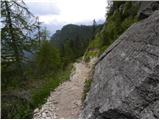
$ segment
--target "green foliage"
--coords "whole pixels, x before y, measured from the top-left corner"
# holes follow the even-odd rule
[[[56,72],[57,70],[60,66],[60,57],[58,52],[59,51],[55,49],[48,41],[44,41],[41,46],[37,54],[36,59],[36,65],[37,63],[36,67],[39,75],[43,73],[44,74],[50,72],[48,71]]]
[[[97,48],[101,47],[102,43],[101,38],[101,34],[97,33],[94,40],[89,44],[89,48]]]
[[[109,47],[107,45],[103,45],[100,49],[98,55],[99,56]]]
[[[85,83],[83,91],[82,99],[81,97],[81,99],[83,103],[86,98],[88,92],[89,92],[91,85],[92,80],[86,80]]]
[[[78,30],[75,24],[71,28],[67,26],[67,30],[61,30],[65,37],[61,35],[65,40],[61,41],[60,44],[63,43],[60,47],[56,47],[56,43],[51,44],[51,42],[47,41],[48,37],[48,33],[46,29],[40,29],[40,23],[28,10],[25,3],[21,0],[18,1],[14,0],[9,1],[3,0],[1,4],[2,9],[1,9],[3,20],[3,27],[1,31],[2,35],[2,60],[1,64],[2,76],[2,118],[32,118],[33,110],[43,103],[44,103],[46,97],[49,95],[50,91],[55,89],[61,83],[69,78],[72,67],[68,64],[73,62],[77,57],[82,56],[84,51],[88,44],[89,39],[92,35],[92,28],[84,26],[78,26]],[[32,53],[27,57],[26,52]],[[27,91],[29,94],[22,94]],[[26,99],[25,97],[30,98],[30,100]]]
[[[125,30],[129,27],[134,23],[137,22],[137,18],[127,17],[129,18],[127,18],[123,21],[121,25],[123,30]]]
[[[85,62],[89,62],[90,59],[95,57],[98,56],[99,51],[97,50],[95,50],[93,51],[90,50],[86,52],[84,56],[84,58]]]
[[[2,118],[11,118],[16,119],[21,118],[25,119],[26,118],[32,118],[32,108],[33,110],[31,103],[25,99],[22,99],[19,97],[11,95],[6,96],[2,95],[2,103],[3,103],[1,107],[2,111]]]
[[[129,1],[124,4],[124,9],[123,18],[125,18],[129,16],[131,17],[135,17],[137,14],[139,8],[137,7],[139,6],[133,5],[133,2],[131,1]]]
[[[100,33],[97,33],[94,39],[94,40],[91,41],[89,45],[87,50],[86,51],[84,55],[84,60],[87,62],[89,62],[90,59],[94,57],[97,57],[98,56],[100,51],[99,50],[101,49],[102,43],[103,45],[101,38],[102,40],[102,37]]]
[[[56,76],[55,74],[53,75],[48,76],[44,78],[45,83],[36,89],[33,90],[32,95],[32,101],[34,106],[36,107],[40,105],[46,101],[46,97],[48,97],[50,93],[50,91],[52,91],[60,84],[66,80],[69,80],[69,78],[71,71],[73,67],[72,68],[72,64],[68,65],[64,71],[62,70],[61,70],[58,72],[57,72]]]
[[[63,53],[62,51],[63,55],[62,56],[63,66],[66,66],[68,63],[73,62],[75,56],[74,55],[73,42],[74,41],[68,41],[70,40],[66,41],[65,42],[63,46]]]
[[[110,7],[113,8],[114,8],[114,12],[108,16],[107,21],[108,21],[106,25],[105,26],[103,33],[103,36],[105,36],[103,40],[103,44],[105,45],[109,45],[110,44],[120,36],[129,26],[136,22],[137,22],[136,15],[138,10],[138,6],[135,6],[132,1],[125,1],[125,2],[114,1],[112,6]]]
[[[65,70],[61,70],[57,71],[57,74],[47,74],[45,77],[41,78],[42,80],[37,79],[32,80],[35,82],[30,81],[26,82],[23,86],[23,88],[17,87],[17,93],[20,93],[21,90],[25,91],[25,89],[29,90],[29,93],[25,95],[20,95],[16,94],[15,88],[12,84],[12,88],[8,89],[7,91],[3,92],[2,97],[2,118],[16,118],[14,119],[23,118],[32,118],[32,114],[34,109],[38,107],[45,102],[50,93],[50,91],[52,91],[60,84],[69,79],[70,74],[73,67],[71,63],[70,65],[67,66]],[[32,84],[30,85],[27,84]],[[16,86],[16,83],[15,84]]]
[[[85,54],[85,58],[88,62],[91,57],[89,57],[92,52],[93,49],[97,49],[98,53],[97,56],[99,56],[106,50],[108,46],[112,44],[125,30],[133,24],[138,21],[136,17],[138,10],[138,5],[132,3],[134,2],[131,1],[113,1],[113,2],[110,7],[109,11],[107,12],[107,16],[106,21],[107,21],[104,25],[101,31],[97,33],[96,37],[89,43],[89,46]]]
[[[4,0],[2,1],[1,2],[1,11],[3,19],[3,23],[2,21],[3,26],[1,30],[2,36],[1,35],[2,41],[1,43],[2,47],[2,61],[3,65],[5,65],[8,67],[3,67],[3,73],[11,72],[14,69],[14,76],[19,76],[20,80],[25,79],[24,72],[23,63],[25,59],[24,55],[24,51],[29,51],[32,45],[32,43],[34,39],[30,36],[31,32],[34,37],[34,35],[33,31],[37,28],[34,26],[37,24],[35,20],[35,18],[30,12],[23,1],[24,0],[19,0],[18,2],[15,0],[7,1],[9,0]],[[5,82],[10,82],[11,79],[7,78],[6,74],[4,74],[3,77]],[[6,77],[7,79],[4,78]]]

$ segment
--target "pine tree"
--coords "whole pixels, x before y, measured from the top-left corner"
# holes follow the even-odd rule
[[[94,40],[94,36],[96,32],[96,28],[97,24],[94,18],[93,23],[93,38]]]
[[[42,41],[41,46],[38,52],[37,51],[36,60],[37,68],[36,72],[37,71],[39,75],[44,74],[51,72],[55,72],[59,69],[60,65],[60,56],[58,50],[51,45],[47,40],[43,40],[45,41]]]
[[[1,31],[2,35],[2,40],[1,44],[2,48],[2,55],[1,53],[2,59],[2,67],[5,66],[5,67],[4,71],[7,67],[6,66],[13,65],[14,63],[15,68],[16,69],[12,70],[18,74],[23,76],[23,68],[22,64],[24,59],[24,52],[25,50],[29,50],[31,45],[32,45],[32,40],[33,32],[36,28],[36,22],[34,17],[30,11],[28,9],[23,1],[24,0],[15,1],[17,0],[13,0],[7,1],[9,0],[4,0],[2,1],[1,2],[1,9],[2,23],[4,27],[3,27]]]

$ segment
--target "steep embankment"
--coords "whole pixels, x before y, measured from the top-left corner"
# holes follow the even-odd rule
[[[159,11],[157,11],[148,18],[137,23],[133,25],[116,40],[104,53],[99,59],[95,67],[95,71],[94,73],[93,80],[89,94],[86,99],[84,104],[84,108],[81,114],[81,118],[110,118],[114,119],[121,118],[121,119],[126,118],[159,118],[158,112],[159,96],[158,89],[159,77],[158,71],[159,65],[158,60],[159,56],[158,52],[159,42],[158,44],[159,38]]]
[[[40,108],[42,109],[36,109],[34,114],[33,118],[45,118],[49,119],[58,118],[78,118],[80,113],[81,105],[81,99],[83,91],[84,83],[88,76],[91,69],[91,66],[89,66],[85,63],[83,62],[79,62],[81,63],[75,63],[74,65],[75,69],[73,73],[71,75],[70,80],[65,82],[58,87],[55,91],[51,92],[50,96],[48,97],[47,102]]]
[[[113,2],[111,1],[112,4],[110,4],[109,8],[106,14],[106,21],[101,31],[97,33],[93,40],[91,40],[91,41],[86,52],[85,53],[85,60],[87,61],[91,58],[98,55],[98,56],[102,54],[120,35],[124,32],[133,24],[139,21],[148,17],[156,10],[158,10],[159,6],[159,5],[158,1],[113,1]]]

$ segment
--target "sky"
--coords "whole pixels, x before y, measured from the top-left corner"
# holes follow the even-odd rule
[[[49,30],[51,34],[55,33],[55,31],[61,29],[64,25],[69,24],[87,25],[91,25],[94,19],[99,23],[103,23],[105,21],[105,17],[107,2],[107,0],[24,0],[24,1],[31,12],[36,16],[38,16],[40,21],[43,22],[43,26],[46,26],[48,30]]]

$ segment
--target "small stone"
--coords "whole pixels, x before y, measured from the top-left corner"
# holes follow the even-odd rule
[[[81,101],[75,101],[74,104],[78,106],[82,105],[81,104]]]
[[[47,118],[46,113],[42,113],[42,117],[45,118],[46,116]]]
[[[46,119],[52,119],[50,117],[46,117]]]
[[[73,111],[71,114],[74,115]]]
[[[34,113],[37,113],[39,110],[37,107],[34,111]]]
[[[50,115],[49,112],[45,112],[47,117],[51,116]]]
[[[33,118],[36,119],[41,116],[39,114],[35,114],[34,113]]]
[[[58,102],[57,101],[53,101],[53,104],[58,104]]]
[[[77,101],[77,105],[80,106],[81,105],[81,101]]]
[[[57,118],[55,112],[53,117],[56,119]]]
[[[73,109],[77,108],[75,107],[77,106],[72,106]]]

